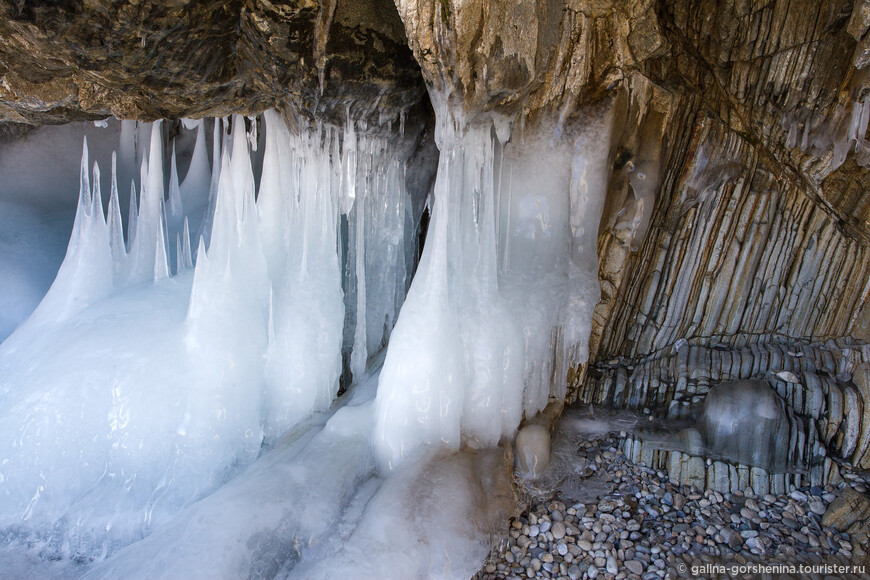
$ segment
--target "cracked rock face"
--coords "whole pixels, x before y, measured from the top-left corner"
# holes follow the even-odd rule
[[[55,1],[0,1],[0,120],[39,125],[113,116],[132,119],[222,116],[232,113],[256,113],[278,104],[290,104],[296,114],[344,118],[346,102],[353,96],[359,106],[391,115],[416,103],[424,93],[418,67],[407,47],[402,24],[389,0],[347,0],[327,2],[296,0],[287,2],[206,0],[201,2],[133,0],[71,0]],[[364,109],[359,116],[372,113]]]

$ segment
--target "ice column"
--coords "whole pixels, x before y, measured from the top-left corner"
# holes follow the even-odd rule
[[[341,350],[344,315],[344,306],[337,246],[338,191],[332,184],[339,178],[338,167],[332,160],[330,143],[332,132],[313,131],[308,134],[292,135],[278,114],[270,111],[266,116],[266,147],[259,203],[265,251],[273,284],[266,365],[266,436],[279,434],[287,427],[312,411],[328,406],[336,392],[341,371]]]
[[[599,297],[596,250],[597,232],[610,173],[611,113],[568,133],[577,136],[574,148],[567,139],[551,140],[552,131],[546,125],[510,142],[510,128],[483,115],[469,122],[443,107],[438,107],[438,143],[441,150],[430,227],[421,261],[392,336],[381,376],[377,398],[376,451],[381,466],[392,468],[409,456],[435,449],[457,450],[461,445],[488,447],[513,434],[523,415],[530,416],[545,406],[550,396],[564,397],[567,366],[585,360],[592,310]]]

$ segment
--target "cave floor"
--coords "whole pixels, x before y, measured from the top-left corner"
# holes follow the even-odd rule
[[[797,489],[786,495],[755,495],[751,489],[734,493],[703,491],[671,483],[665,473],[629,461],[622,453],[620,441],[644,419],[636,415],[575,408],[562,417],[553,444],[552,463],[546,475],[534,482],[519,481],[520,513],[509,521],[507,531],[475,579],[528,578],[640,578],[719,577],[714,567],[758,563],[768,565],[815,564],[867,565],[867,535],[858,538],[822,525],[822,516],[847,485],[863,495],[870,487],[868,474],[845,472],[840,484]],[[693,571],[692,566],[705,566],[708,573]],[[792,577],[814,577],[803,572]]]

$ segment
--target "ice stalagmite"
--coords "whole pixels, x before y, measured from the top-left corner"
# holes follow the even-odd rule
[[[72,233],[66,255],[53,285],[29,319],[29,325],[63,321],[69,318],[79,311],[105,297],[112,290],[112,259],[109,246],[109,235],[99,196],[95,199],[91,191],[89,175],[87,140],[83,147],[78,205]],[[99,185],[95,182],[95,191],[99,194]]]
[[[377,398],[377,421],[375,429],[375,446],[379,461],[389,467],[396,467],[408,454],[416,454],[421,446],[431,445],[458,451],[460,443],[460,422],[464,395],[465,373],[458,321],[448,294],[448,229],[451,209],[455,210],[453,198],[457,188],[451,186],[451,169],[455,168],[456,150],[442,151],[435,187],[435,205],[424,253],[393,333],[380,379]]]
[[[184,342],[187,356],[201,373],[199,380],[207,389],[190,393],[187,407],[189,420],[186,429],[196,433],[220,435],[228,439],[226,450],[241,457],[252,458],[260,447],[262,436],[258,395],[262,384],[262,358],[266,351],[269,283],[259,235],[255,202],[254,182],[243,122],[237,116],[234,120],[232,155],[224,149],[210,244],[206,259],[197,261],[191,293]],[[226,424],[221,427],[212,420],[216,413]]]

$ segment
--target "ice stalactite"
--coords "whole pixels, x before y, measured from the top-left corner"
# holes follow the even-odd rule
[[[464,444],[486,448],[513,434],[523,415],[531,416],[545,406],[550,396],[564,397],[567,366],[585,361],[592,309],[599,298],[596,249],[597,231],[610,172],[611,113],[581,129],[573,151],[569,143],[547,139],[545,130],[506,143],[510,130],[486,118],[468,123],[439,107],[437,139],[441,150],[429,232],[421,261],[393,333],[383,369],[377,399],[376,451],[381,465],[394,468],[407,457],[439,449],[457,450]]]

